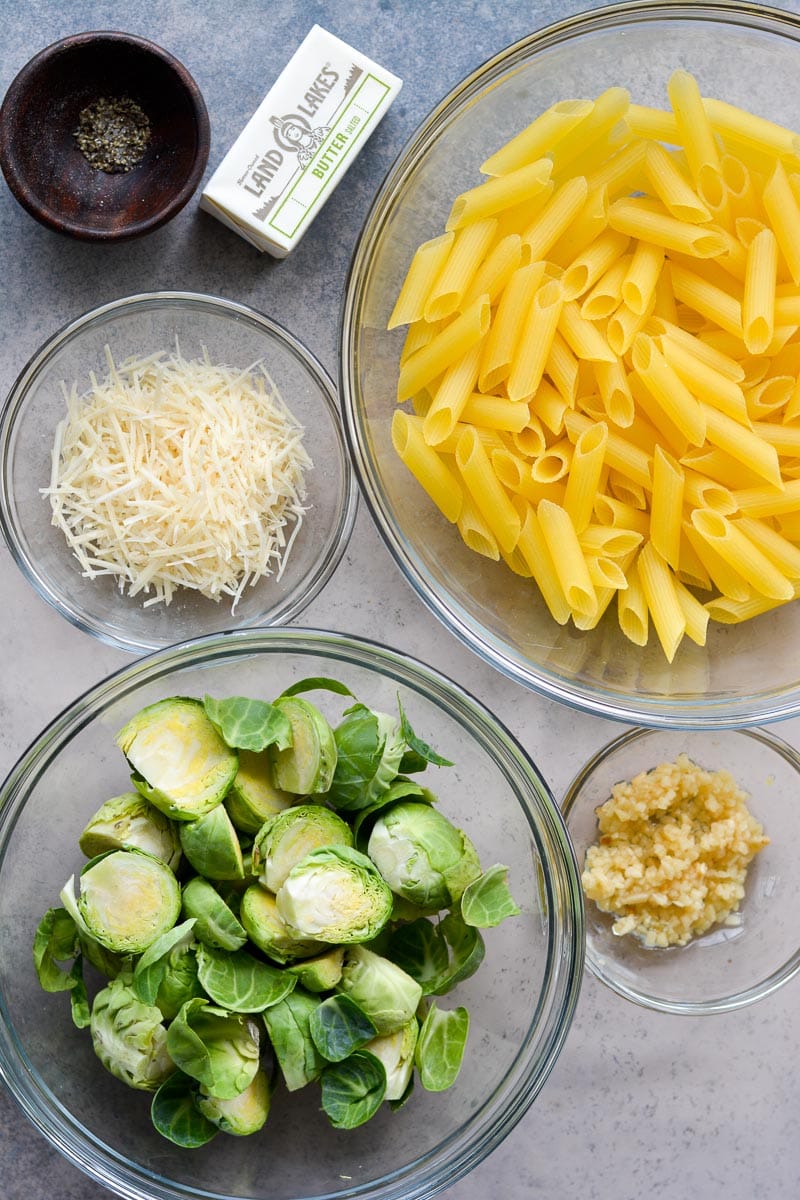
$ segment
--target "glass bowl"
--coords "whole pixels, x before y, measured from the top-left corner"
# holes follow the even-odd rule
[[[390,433],[404,329],[385,329],[412,255],[422,241],[440,234],[455,196],[480,182],[478,166],[490,153],[554,102],[577,96],[594,97],[610,85],[625,85],[636,103],[664,107],[668,74],[678,66],[695,73],[703,91],[792,126],[797,124],[796,77],[800,43],[800,21],[793,15],[751,4],[631,3],[588,12],[536,33],[501,52],[458,85],[420,126],[389,173],[372,207],[353,258],[343,310],[341,381],[346,433],[363,492],[379,530],[398,565],[421,599],[456,637],[507,676],[547,696],[588,711],[634,724],[683,727],[761,724],[800,712],[800,658],[790,648],[800,640],[800,607],[795,603],[739,626],[714,625],[703,649],[685,640],[670,666],[652,634],[645,649],[631,644],[619,633],[613,612],[591,633],[555,625],[532,583],[464,547],[456,529],[443,519],[393,451]]]
[[[297,616],[322,588],[341,559],[353,527],[358,493],[343,439],[334,384],[312,354],[292,335],[258,311],[224,299],[181,292],[160,292],[127,297],[92,310],[55,333],[33,357],[15,382],[0,416],[0,527],[20,568],[41,596],[79,628],[123,649],[142,652],[227,628],[278,624]],[[246,369],[261,361],[299,424],[304,428],[304,444],[314,465],[305,472],[307,512],[280,573],[275,572],[246,587],[234,610],[230,597],[214,601],[188,589],[179,589],[169,605],[143,606],[142,597],[128,597],[110,576],[86,579],[62,532],[51,524],[50,504],[40,491],[50,483],[51,455],[57,425],[66,411],[61,385],[77,381],[79,394],[89,386],[89,372],[107,375],[106,345],[118,363],[127,356],[174,349],[177,339],[183,359],[198,358],[207,350],[211,361]]]
[[[560,812],[535,766],[509,732],[469,694],[421,663],[373,643],[315,630],[233,631],[170,648],[124,669],[77,700],[43,732],[17,764],[0,792],[0,1073],[31,1120],[55,1147],[104,1186],[132,1200],[287,1200],[362,1197],[366,1200],[417,1200],[454,1183],[502,1141],[538,1094],[563,1044],[578,996],[583,965],[583,910],[576,864]],[[332,1129],[318,1109],[318,1094],[277,1092],[265,1131],[248,1138],[222,1137],[201,1150],[180,1150],[156,1134],[149,1121],[149,1098],[126,1088],[100,1067],[83,1032],[73,1029],[65,998],[41,992],[32,967],[31,944],[37,922],[81,857],[75,842],[84,824],[103,800],[128,786],[125,765],[112,736],[139,707],[172,695],[250,695],[271,699],[295,680],[311,676],[333,676],[378,710],[395,711],[398,697],[415,731],[455,764],[454,768],[430,768],[424,778],[439,793],[442,810],[471,837],[484,861],[506,863],[521,915],[485,932],[486,959],[481,969],[449,995],[472,1014],[468,1053],[455,1086],[439,1095],[417,1089],[408,1104],[394,1113],[385,1108],[365,1126],[348,1133]],[[316,691],[311,698],[338,720],[343,698]]]
[[[800,902],[800,879],[796,867],[796,849],[800,835],[800,754],[770,731],[754,729],[693,731],[633,729],[607,744],[585,765],[568,788],[562,807],[581,870],[587,850],[597,839],[596,808],[610,797],[613,785],[685,754],[696,764],[712,772],[724,768],[747,795],[747,806],[771,841],[755,855],[748,868],[744,895],[735,924],[718,924],[685,945],[651,949],[631,935],[616,935],[611,931],[614,918],[586,899],[586,963],[595,976],[621,995],[641,1005],[665,1012],[700,1015],[734,1010],[764,998],[800,971],[800,944],[796,916]]]

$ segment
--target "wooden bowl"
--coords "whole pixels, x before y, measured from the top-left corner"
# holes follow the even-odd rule
[[[14,196],[31,215],[48,227],[75,238],[96,241],[116,241],[140,236],[166,223],[187,203],[200,181],[207,162],[210,140],[209,121],[205,103],[194,79],[180,62],[158,45],[130,34],[103,31],[81,33],[54,43],[33,57],[12,81],[0,108],[0,167]],[[102,97],[132,99],[144,112],[150,121],[150,138],[140,162],[130,170],[113,174],[91,166],[74,137],[81,112]]]

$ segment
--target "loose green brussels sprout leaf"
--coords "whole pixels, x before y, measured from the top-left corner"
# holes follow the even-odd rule
[[[440,1010],[433,1002],[421,1027],[415,1055],[415,1060],[421,1083],[426,1090],[436,1092],[447,1090],[455,1081],[461,1068],[469,1030],[469,1014],[463,1006],[453,1010]]]
[[[112,850],[136,848],[164,861],[174,872],[177,868],[182,854],[176,827],[170,819],[136,790],[112,798],[105,802],[87,824],[79,839],[80,848],[87,858],[93,858]]]
[[[385,952],[386,956],[419,983],[424,995],[435,993],[439,981],[448,971],[450,959],[447,943],[438,927],[425,917],[398,928],[392,934]]]
[[[376,801],[395,779],[405,747],[399,721],[395,717],[371,710],[362,704],[356,704],[346,712],[343,720],[334,731],[337,748],[337,762],[327,800],[336,808],[345,811],[357,811],[368,807]]]
[[[381,1061],[386,1073],[386,1084],[385,1099],[399,1104],[408,1096],[412,1082],[419,1029],[417,1018],[413,1017],[400,1029],[391,1034],[376,1037],[367,1043],[363,1048]]]
[[[281,697],[292,697],[308,691],[319,690],[326,690],[339,695],[354,696],[348,687],[339,681],[329,677],[309,677],[292,684],[281,693]]]
[[[157,1007],[142,1003],[128,984],[119,977],[97,994],[91,1009],[90,1029],[95,1053],[108,1071],[131,1087],[142,1090],[155,1091],[175,1069],[167,1047],[167,1031],[162,1021],[162,1014]]]
[[[180,829],[180,839],[184,854],[191,865],[202,876],[211,880],[243,880],[245,875],[242,852],[236,831],[224,806],[220,804],[210,812],[196,820],[182,823]]]
[[[461,898],[461,914],[465,923],[470,926],[481,928],[495,927],[508,917],[518,915],[521,910],[512,897],[508,887],[508,867],[498,864],[493,866],[466,887]]]
[[[195,920],[194,934],[198,941],[213,948],[233,951],[243,947],[247,940],[247,932],[212,884],[200,877],[195,877],[184,886],[182,896],[182,911],[184,916]]]
[[[272,704],[261,700],[241,697],[232,697],[220,700],[205,695],[203,705],[206,713],[228,746],[254,752],[262,751],[273,743],[284,749],[291,744],[292,733],[290,723],[284,714]]]
[[[320,941],[341,944],[366,941],[376,936],[391,917],[393,899],[390,890],[370,859],[348,846],[329,846],[312,851],[291,870],[276,897],[279,914],[296,936],[316,938]]]
[[[289,928],[279,913],[275,897],[257,883],[250,886],[243,895],[239,914],[243,925],[251,941],[269,957],[282,964],[301,958],[308,958],[318,954],[326,947],[317,940],[302,937]]]
[[[141,710],[117,734],[116,740],[134,770],[133,785],[153,804],[168,816],[181,821],[197,819],[220,804],[238,769],[238,757],[235,750],[227,746],[206,714],[202,702],[193,698],[176,697],[157,702]]]
[[[70,972],[70,978],[72,982],[69,992],[71,1015],[74,1025],[80,1029],[89,1027],[91,1019],[91,1013],[86,986],[84,981],[82,967],[82,957],[78,956],[74,962]]]
[[[327,1066],[321,1075],[322,1106],[333,1126],[340,1129],[353,1129],[365,1123],[375,1114],[383,1101],[386,1087],[386,1074],[382,1061],[362,1049],[341,1062]]]
[[[469,926],[455,913],[450,913],[440,921],[439,928],[450,949],[450,962],[448,968],[438,980],[433,993],[443,995],[455,986],[475,973],[483,961],[485,954],[485,944],[480,933],[476,928]]]
[[[291,870],[314,849],[336,845],[353,846],[352,832],[343,819],[329,809],[316,805],[299,805],[279,814],[265,823],[255,840],[253,848],[253,867],[259,879],[268,890],[277,893]]]
[[[359,811],[355,816],[353,822],[353,830],[357,848],[366,852],[371,818],[379,812],[400,800],[410,798],[432,804],[436,802],[434,794],[414,781],[398,777],[380,797],[366,808]]]
[[[422,989],[419,983],[394,963],[361,945],[354,945],[346,951],[343,972],[337,990],[350,996],[372,1020],[378,1034],[390,1034],[403,1027],[415,1014],[422,997]]]
[[[248,1087],[237,1096],[229,1099],[222,1099],[209,1095],[201,1088],[195,1098],[195,1104],[204,1117],[220,1130],[225,1133],[236,1136],[246,1136],[256,1132],[264,1126],[269,1113],[271,1097],[270,1083],[264,1070],[259,1070]]]
[[[197,1148],[209,1142],[219,1131],[218,1126],[203,1115],[195,1101],[196,1085],[193,1079],[176,1069],[156,1092],[151,1105],[151,1119],[156,1130],[163,1136],[182,1148]]]
[[[208,996],[217,1004],[229,1010],[242,1013],[257,1013],[285,998],[296,986],[297,980],[295,976],[264,963],[245,951],[223,952],[200,946],[197,953],[198,971],[199,980]]]
[[[71,968],[59,964],[73,961],[81,952],[77,928],[71,915],[63,908],[51,908],[45,913],[35,933],[33,947],[33,959],[40,986],[47,992],[53,993],[72,989],[75,985],[71,975]]]
[[[259,1066],[259,1035],[257,1025],[247,1017],[210,1004],[204,999],[196,998],[185,1003],[167,1029],[167,1049],[175,1065],[205,1087],[209,1093],[222,1099],[229,1099],[240,1094],[252,1081]]]
[[[402,734],[408,747],[408,753],[403,756],[398,773],[407,773],[422,770],[429,764],[440,766],[454,766],[453,762],[438,754],[428,743],[417,737],[405,713],[398,696],[398,704]]]
[[[349,1056],[376,1035],[375,1025],[355,1001],[345,993],[329,997],[317,1006],[311,1014],[309,1029],[311,1036],[320,1054],[329,1062],[340,1062]]]
[[[288,966],[286,970],[296,976],[300,985],[308,991],[314,993],[330,991],[336,986],[341,978],[345,952],[343,947],[335,947],[323,954]]]
[[[450,906],[458,900],[467,884],[482,874],[479,857],[468,837],[436,809],[427,804],[411,801],[402,801],[384,811],[377,819],[368,840],[368,853],[392,891],[424,911],[433,913]]]
[[[283,1000],[264,1011],[263,1020],[287,1089],[291,1091],[299,1090],[318,1077],[325,1064],[316,1047],[310,1033],[310,1022],[312,1014],[321,1002],[317,997],[296,989]]]
[[[169,965],[169,956],[174,949],[187,950],[193,941],[194,919],[189,919],[163,934],[150,945],[136,962],[131,983],[132,988],[139,1000],[149,1005],[156,1004],[156,997]]]
[[[296,799],[293,795],[276,787],[273,783],[269,757],[266,751],[256,753],[240,749],[238,771],[225,798],[224,803],[232,822],[237,829],[245,833],[256,834],[266,821],[292,805]]]
[[[292,745],[285,749],[272,745],[268,750],[274,781],[277,787],[297,795],[326,793],[329,789],[336,764],[337,751],[333,731],[325,718],[313,704],[299,697],[280,697],[275,704],[292,724]]]
[[[111,852],[89,862],[80,875],[80,894],[75,902],[82,923],[79,927],[108,949],[122,953],[139,954],[177,922],[181,906],[180,888],[173,873],[162,861],[135,849]],[[62,897],[68,910],[67,896],[74,893],[74,877],[65,886]]]

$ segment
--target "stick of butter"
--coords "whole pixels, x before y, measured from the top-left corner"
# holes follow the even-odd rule
[[[201,195],[200,206],[263,251],[282,259],[294,248],[389,107],[402,86],[401,80],[319,26],[314,25],[209,181]]]

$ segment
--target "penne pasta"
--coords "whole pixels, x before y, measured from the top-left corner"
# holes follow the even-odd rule
[[[763,191],[762,202],[781,253],[795,284],[800,283],[800,205],[791,187],[783,164],[778,161]]]
[[[653,462],[653,488],[650,513],[650,541],[662,559],[675,570],[679,569],[681,533],[685,483],[683,469],[677,461],[658,447],[655,452]]]
[[[445,440],[453,431],[462,416],[464,408],[476,385],[481,353],[481,342],[474,345],[458,360],[446,369],[433,395],[423,421],[423,434],[427,443],[435,447]]]
[[[446,231],[457,230],[471,223],[484,220],[527,201],[545,189],[552,172],[552,161],[546,157],[540,159],[485,182],[461,194],[454,202],[445,225]]]
[[[485,392],[492,392],[507,378],[519,339],[525,315],[544,274],[544,266],[540,261],[518,268],[510,278],[497,307],[496,313],[485,341],[479,369],[479,388]]]
[[[571,610],[559,578],[552,555],[533,506],[521,498],[516,498],[514,502],[517,513],[520,519],[520,532],[518,546],[538,586],[542,596],[549,611],[558,624],[563,625],[570,619]]]
[[[589,100],[567,100],[554,104],[523,130],[482,163],[480,169],[483,174],[492,176],[505,174],[540,158],[556,146],[563,138],[592,112],[595,104]]]
[[[664,247],[640,240],[637,245],[622,283],[621,292],[622,299],[631,311],[640,316],[646,312],[655,294],[655,289],[665,261]]]
[[[463,502],[463,490],[456,474],[449,468],[440,455],[425,442],[419,420],[398,409],[393,416],[391,432],[393,446],[398,455],[448,521],[455,523],[460,515]]]
[[[579,435],[575,443],[567,480],[564,507],[578,536],[582,533],[590,523],[595,499],[603,470],[608,433],[605,423],[598,423]]]
[[[507,388],[509,399],[513,401],[526,400],[533,396],[540,384],[563,306],[563,290],[561,280],[549,280],[535,292],[524,322],[508,375]]]
[[[525,429],[531,419],[531,415],[527,407],[513,402],[501,396],[487,395],[477,392],[472,392],[467,399],[460,416],[464,422],[483,427],[517,433]]]
[[[455,236],[449,253],[431,288],[425,303],[424,316],[428,322],[448,317],[459,311],[464,296],[495,235],[496,221],[490,218],[460,229]]]
[[[496,538],[469,495],[465,495],[457,522],[457,529],[462,539],[469,549],[476,553],[495,561],[499,560],[501,555]]]
[[[642,548],[636,560],[636,568],[647,609],[668,662],[672,662],[686,628],[686,619],[676,593],[675,581],[667,564],[658,553],[652,543],[648,542]]]
[[[742,307],[742,319],[743,339],[750,354],[762,354],[772,343],[775,323],[775,295],[778,259],[778,244],[775,236],[770,229],[765,228],[756,234],[748,248],[747,269]]]
[[[691,521],[699,536],[756,592],[774,600],[787,600],[792,598],[794,590],[792,584],[778,568],[746,535],[741,528],[727,518],[712,510],[695,509],[691,516]]]
[[[659,211],[649,206],[648,202],[633,198],[620,198],[609,206],[609,227],[632,237],[658,244],[669,250],[700,258],[712,258],[722,254],[725,249],[725,242],[719,231],[675,218],[665,210]]]
[[[678,132],[678,139],[684,150],[691,175],[698,187],[702,187],[710,172],[721,172],[720,156],[708,113],[694,77],[686,70],[675,70],[669,79],[667,89]]]
[[[636,645],[643,646],[647,644],[649,633],[649,610],[639,574],[635,564],[626,573],[627,588],[618,590],[617,610],[619,626],[623,634]]]
[[[564,272],[563,281],[563,292],[565,300],[573,300],[581,296],[610,268],[613,263],[621,258],[629,244],[629,238],[625,235],[607,229],[587,247],[570,265]]]
[[[455,461],[462,480],[475,505],[496,539],[499,547],[506,553],[510,553],[516,545],[519,536],[520,526],[519,518],[510,499],[494,473],[487,451],[473,428],[467,425],[459,438],[455,452]]]
[[[706,420],[702,406],[684,384],[654,343],[646,334],[638,334],[633,345],[632,364],[642,382],[675,426],[692,445],[702,445],[706,437]]]
[[[388,323],[387,328],[391,329],[400,325],[411,324],[423,319],[426,300],[434,284],[450,254],[455,235],[447,232],[420,245],[413,257]]]
[[[487,295],[492,305],[503,292],[512,274],[521,264],[522,256],[521,239],[518,233],[512,233],[499,239],[482,262],[462,300],[462,308],[468,306],[483,295]]]
[[[674,156],[670,154],[657,142],[651,142],[647,145],[644,163],[647,177],[654,191],[672,216],[683,222],[701,223],[711,220],[711,213],[676,164]]]
[[[595,613],[597,606],[597,597],[577,535],[567,512],[561,507],[546,500],[539,502],[537,514],[543,536],[551,556],[560,585],[571,611],[590,618]]]

